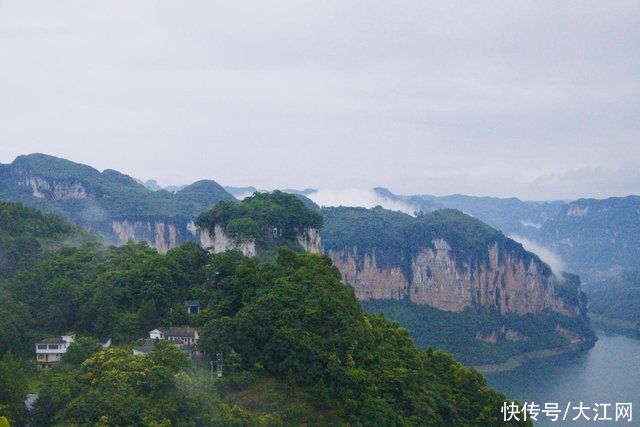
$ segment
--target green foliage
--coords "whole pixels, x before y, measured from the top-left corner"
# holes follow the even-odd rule
[[[239,204],[225,201],[220,202],[208,211],[201,214],[197,219],[196,224],[213,232],[215,226],[220,226],[227,235],[239,241],[254,240],[260,250],[272,250],[279,245],[296,246],[296,237],[298,233],[308,228],[319,229],[322,225],[322,217],[317,211],[308,208],[297,196],[277,191],[270,193],[260,193],[256,192],[253,196],[246,198]]]
[[[636,323],[640,325],[640,268],[627,270],[618,276],[607,278],[589,285],[586,289],[590,302],[589,308],[591,312],[604,316],[609,319],[621,320]]]
[[[467,365],[481,365],[505,362],[508,358],[520,353],[565,346],[569,344],[569,340],[557,332],[556,325],[571,330],[585,337],[594,336],[589,324],[588,318],[570,318],[553,312],[521,315],[512,314],[502,315],[493,311],[466,310],[461,312],[452,312],[444,311],[425,305],[417,305],[402,301],[362,301],[363,308],[371,313],[381,313],[409,330],[417,346],[424,349],[429,348],[440,349],[452,354],[458,360]],[[517,333],[520,338],[516,340],[508,340],[505,335],[506,330]],[[493,335],[496,339],[495,344],[484,340]]]
[[[103,350],[103,349],[97,339],[90,337],[80,337],[73,342],[62,356],[62,362],[66,364],[79,365],[87,359],[96,353]]]
[[[7,353],[0,360],[0,416],[6,417],[10,422],[20,424],[24,419],[25,411],[24,402],[27,392],[27,380],[22,368],[21,363],[18,359]]]
[[[151,191],[130,177],[114,170],[107,170],[100,172],[88,166],[42,154],[34,154],[19,157],[10,165],[0,165],[0,199],[20,202],[47,212],[57,214],[108,239],[113,239],[112,221],[126,219],[148,220],[157,219],[173,221],[188,221],[221,200],[234,201],[235,199],[214,181],[199,181],[182,189],[175,194],[164,190]],[[82,197],[57,197],[54,191],[72,190],[82,188]],[[38,180],[41,184],[41,197],[34,196],[32,186],[24,184],[27,178]]]
[[[29,306],[21,302],[16,301],[6,292],[0,289],[0,355],[10,352],[17,354],[23,354],[32,351],[33,347],[32,345],[35,340],[35,324],[30,313]]]
[[[28,336],[61,333],[70,330],[94,336],[110,336],[117,340],[125,340],[145,336],[149,330],[169,320],[191,320],[185,316],[183,301],[203,296],[204,266],[208,259],[206,252],[192,243],[188,243],[163,255],[145,245],[132,243],[119,247],[104,248],[93,243],[76,248],[64,248],[40,261],[29,270],[19,273],[5,284],[9,300],[0,301],[0,310],[11,313],[0,321],[8,326],[0,334],[0,344],[12,345],[12,337],[22,337],[16,342],[24,342]],[[21,328],[20,319],[28,326]]]
[[[16,272],[29,266],[48,249],[59,247],[62,243],[71,244],[90,239],[89,235],[83,232],[78,228],[56,216],[43,214],[37,210],[15,203],[0,201],[0,280],[11,276]]]
[[[183,352],[170,345],[160,345],[148,357],[134,356],[128,350],[114,348],[94,354],[79,367],[53,369],[36,403],[34,421],[36,425],[210,425],[215,425],[214,414],[216,401],[193,387],[183,370],[186,363]]]
[[[426,214],[419,213],[416,217],[378,207],[372,209],[340,207],[336,208],[323,208],[324,226],[322,233],[324,247],[328,250],[338,250],[357,248],[359,254],[374,253],[378,266],[384,267],[391,266],[402,268],[406,277],[411,277],[410,259],[423,249],[432,248],[434,239],[443,239],[451,245],[459,269],[466,263],[473,265],[487,265],[489,261],[489,250],[494,245],[498,246],[499,255],[510,253],[518,255],[527,266],[533,259],[537,260],[542,274],[551,275],[551,270],[534,255],[524,250],[523,246],[480,221],[457,210],[445,209]]]
[[[488,389],[482,375],[466,369],[450,357],[438,352],[422,352],[415,347],[407,331],[387,322],[382,316],[369,316],[365,314],[350,287],[341,283],[339,273],[326,256],[300,253],[282,247],[275,262],[262,264],[221,254],[217,263],[226,266],[209,280],[214,314],[227,316],[209,321],[202,330],[201,347],[208,353],[232,349],[240,355],[243,368],[249,370],[259,366],[267,373],[287,383],[312,390],[318,398],[318,405],[333,405],[344,420],[354,424],[375,425],[497,424],[500,415],[499,408],[504,397]]]

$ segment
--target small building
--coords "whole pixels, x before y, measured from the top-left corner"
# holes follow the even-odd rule
[[[75,334],[71,333],[67,333],[69,334],[58,337],[46,338],[36,343],[36,363],[39,368],[45,369],[50,367],[53,365],[60,363],[62,355],[66,352],[70,344],[74,342],[75,338]]]
[[[177,327],[159,327],[149,332],[149,338],[154,339],[159,339],[168,340],[177,343],[192,345],[197,343],[199,336],[197,329],[187,326],[179,326]]]
[[[199,301],[193,300],[189,300],[184,303],[187,313],[193,315],[199,313],[200,309],[200,305]]]
[[[146,355],[154,349],[156,340],[165,340],[169,341],[176,347],[182,350],[186,355],[188,359],[192,359],[196,352],[195,348],[199,337],[198,330],[188,326],[182,326],[178,327],[161,327],[154,329],[149,332],[149,338],[144,339],[141,345],[132,348],[133,355]]]

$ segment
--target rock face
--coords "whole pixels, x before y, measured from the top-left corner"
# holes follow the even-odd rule
[[[221,226],[216,224],[212,235],[207,229],[197,229],[200,245],[214,253],[218,253],[236,249],[241,251],[246,256],[257,256],[255,240],[249,239],[233,239],[225,234]]]
[[[213,229],[213,233],[206,229],[201,228],[192,223],[187,227],[192,231],[193,235],[203,248],[207,249],[214,253],[218,253],[230,250],[240,250],[244,255],[249,257],[257,255],[256,241],[252,239],[241,238],[235,239],[225,234],[222,227],[216,223]],[[296,239],[300,248],[313,253],[322,253],[322,248],[320,234],[317,229],[307,228],[296,234]],[[280,233],[276,228],[273,235],[278,236]]]
[[[442,210],[413,218],[399,212],[388,211],[378,207],[369,210],[358,208],[323,208],[324,219],[323,240],[328,254],[342,274],[344,281],[352,286],[359,300],[388,300],[405,301],[449,312],[461,312],[467,309],[484,309],[503,315],[512,313],[520,315],[554,312],[568,317],[581,317],[586,315],[586,300],[579,287],[579,278],[559,272],[557,277],[546,264],[519,244],[478,220],[455,210]]]
[[[306,228],[302,230],[297,232],[296,237],[297,242],[299,246],[308,252],[315,253],[322,253],[322,245],[321,240],[320,233],[317,229],[313,228]]]
[[[362,300],[379,299],[407,300],[417,304],[428,305],[446,311],[459,312],[470,307],[484,307],[494,309],[502,314],[511,313],[522,314],[543,312],[549,310],[568,316],[579,316],[584,308],[579,304],[572,304],[559,296],[559,281],[552,275],[543,274],[542,262],[533,257],[528,264],[516,253],[500,253],[497,243],[489,249],[489,264],[465,262],[461,268],[449,243],[442,239],[433,239],[432,246],[423,248],[408,261],[408,272],[399,266],[380,266],[376,261],[377,250],[362,254],[354,247],[339,251],[329,250],[329,255],[342,274],[344,281],[354,287],[357,297]]]
[[[18,181],[18,186],[30,189],[33,197],[40,199],[65,200],[70,200],[74,199],[78,200],[87,198],[87,191],[84,187],[81,182],[74,180],[47,180],[37,175],[33,176],[25,173],[21,180]]]
[[[189,234],[185,233],[187,227],[163,220],[158,219],[153,221],[133,220],[112,220],[111,227],[118,240],[114,243],[123,244],[129,241],[138,242],[145,241],[155,248],[160,252],[164,252],[175,247],[186,240],[192,240]]]

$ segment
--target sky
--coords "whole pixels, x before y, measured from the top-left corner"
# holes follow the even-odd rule
[[[640,194],[640,1],[313,1],[220,2],[216,1],[0,1],[0,163],[9,163],[19,154],[43,152],[104,169],[113,168],[143,180],[156,179],[161,185],[184,184],[208,177],[226,185],[276,188],[365,189],[381,186],[400,194],[474,194],[539,200]]]

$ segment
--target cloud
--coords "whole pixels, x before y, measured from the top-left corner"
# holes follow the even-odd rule
[[[398,201],[389,199],[381,196],[372,190],[350,188],[337,190],[327,189],[321,189],[306,196],[320,206],[342,206],[371,208],[377,206],[396,211],[400,211],[413,216],[416,208],[408,204]]]
[[[559,255],[554,252],[527,238],[517,235],[511,235],[508,237],[520,243],[521,243],[526,250],[535,254],[550,267],[557,279],[562,279],[562,272],[566,271],[566,264]]]
[[[11,162],[16,155],[38,151],[93,165],[100,170],[110,168],[164,184],[209,178],[229,185],[248,184],[266,188],[370,188],[382,185],[403,194],[443,194],[460,193],[546,199],[640,191],[637,175],[616,179],[600,174],[596,183],[562,175],[570,170],[616,168],[627,162],[637,169],[640,159],[639,140],[640,58],[635,41],[640,37],[638,0],[539,2],[406,0],[400,4],[375,0],[363,4],[333,0],[312,3],[287,0],[253,3],[194,0],[187,7],[178,1],[156,0],[101,2],[0,0],[0,122],[0,163]]]

